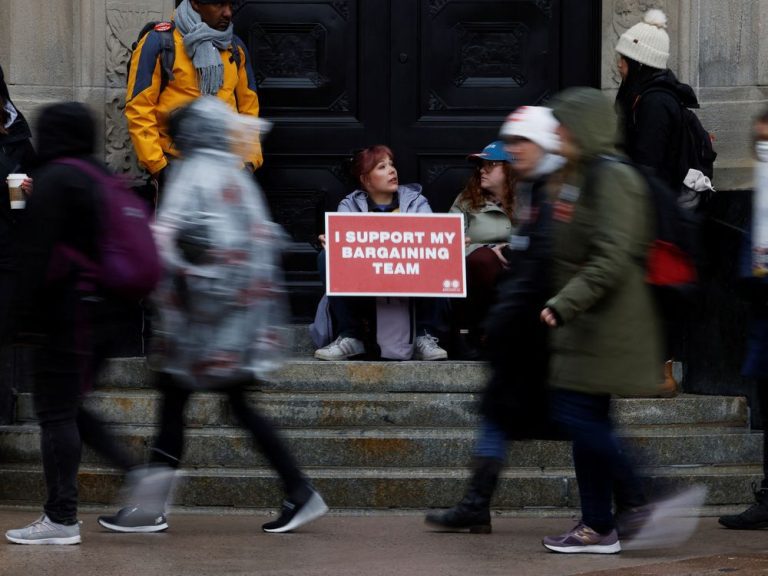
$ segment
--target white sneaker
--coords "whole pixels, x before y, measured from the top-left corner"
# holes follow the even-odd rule
[[[365,351],[364,343],[360,340],[355,338],[339,336],[337,339],[328,345],[315,351],[314,356],[317,359],[330,361],[339,360],[343,360],[363,354]]]
[[[448,355],[447,352],[438,345],[438,338],[427,334],[416,338],[414,355],[412,359],[417,360],[432,361],[446,359]]]
[[[6,531],[6,539],[12,543],[34,545],[69,545],[81,543],[80,530],[80,524],[67,525],[56,523],[50,520],[44,513],[39,519],[23,528]]]
[[[308,500],[302,504],[297,504],[288,500],[284,500],[281,512],[281,516],[276,520],[265,524],[261,527],[265,532],[274,533],[279,533],[291,531],[305,524],[322,516],[328,512],[328,507],[318,492],[313,489]]]

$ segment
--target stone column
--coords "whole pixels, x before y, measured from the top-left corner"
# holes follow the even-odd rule
[[[697,112],[705,127],[716,137],[715,147],[718,153],[715,183],[720,190],[739,190],[751,187],[751,161],[748,146],[750,120],[768,101],[764,87],[768,81],[768,41],[764,32],[768,23],[768,3],[757,0],[744,0],[737,2],[723,2],[719,0],[603,0],[602,88],[614,96],[619,83],[614,48],[620,34],[642,19],[644,12],[651,8],[661,8],[669,18],[668,32],[671,40],[669,66],[683,82],[690,84],[697,94],[702,107]]]

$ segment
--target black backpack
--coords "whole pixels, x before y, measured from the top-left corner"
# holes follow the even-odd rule
[[[168,83],[174,79],[173,70],[175,59],[175,47],[173,33],[175,26],[174,22],[162,21],[151,21],[144,25],[137,37],[136,41],[131,44],[131,55],[133,54],[142,38],[151,31],[155,32],[159,35],[161,47],[159,55],[161,66],[161,91],[164,90]],[[240,63],[240,51],[233,44],[232,55],[232,59],[239,69]],[[130,67],[131,59],[129,58],[127,65],[128,76],[130,76]]]
[[[634,164],[624,158],[611,156],[600,156],[589,169],[585,186],[589,188],[600,166],[608,162],[618,162],[631,166],[644,180],[649,194],[655,231],[644,263],[646,281],[653,289],[656,299],[662,310],[671,310],[685,303],[697,289],[701,256],[699,246],[700,216],[692,210],[682,207],[678,202],[678,191],[672,190],[664,180],[656,176],[651,169]]]
[[[175,48],[173,36],[175,26],[174,22],[154,21],[146,23],[140,31],[136,39],[131,46],[131,56],[132,56],[142,38],[147,35],[150,31],[154,31],[159,35],[161,47],[160,49],[161,77],[161,91],[167,86],[168,82],[174,80],[173,70],[175,59]],[[129,78],[130,76],[130,67],[132,58],[129,58],[127,64],[127,72]]]
[[[690,169],[699,170],[712,180],[714,173],[714,164],[717,154],[713,147],[713,137],[703,126],[697,115],[689,108],[684,105],[673,90],[660,86],[655,86],[641,93],[633,108],[636,108],[639,102],[645,95],[655,92],[663,92],[673,97],[680,107],[682,128],[681,132],[680,153],[678,157],[678,172],[681,184]]]

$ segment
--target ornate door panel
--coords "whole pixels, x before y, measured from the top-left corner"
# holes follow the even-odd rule
[[[564,86],[578,84],[597,85],[599,76],[599,0],[317,0],[237,0],[234,30],[247,43],[257,75],[263,116],[276,123],[265,145],[265,166],[258,172],[277,220],[286,228],[295,242],[288,265],[296,318],[307,318],[319,293],[313,249],[307,244],[316,237],[323,205],[332,210],[351,187],[341,166],[354,148],[384,142],[394,149],[402,182],[421,182],[435,210],[446,211],[469,173],[465,156],[495,139],[501,120],[517,105],[539,103]]]
[[[349,189],[341,166],[350,151],[371,142],[386,140],[389,79],[375,63],[380,61],[381,46],[387,44],[386,0],[240,0],[235,17],[235,31],[246,43],[253,58],[263,116],[275,121],[275,127],[265,144],[265,165],[259,172],[259,178],[267,193],[276,216],[297,243],[316,238],[315,207],[319,198],[325,194],[339,198]]]
[[[434,209],[440,211],[448,209],[469,173],[465,157],[496,138],[500,123],[509,111],[520,105],[542,103],[563,86],[561,70],[573,64],[563,53],[564,38],[561,32],[566,17],[573,15],[563,13],[564,0],[404,0],[393,4],[393,25],[392,71],[392,143],[398,155],[398,166],[409,178],[422,183]],[[596,80],[583,73],[578,83],[594,84]],[[582,11],[590,2],[580,2]]]

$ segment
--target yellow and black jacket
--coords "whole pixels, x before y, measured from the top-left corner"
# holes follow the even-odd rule
[[[140,164],[153,175],[165,168],[168,162],[166,156],[177,156],[167,132],[167,119],[172,111],[201,96],[198,86],[197,72],[184,47],[182,34],[175,28],[173,34],[175,55],[172,78],[163,89],[160,59],[162,44],[159,32],[151,31],[140,40],[132,55],[127,88],[125,113],[131,138]],[[231,49],[220,52],[224,68],[223,85],[216,96],[240,113],[255,116],[259,115],[259,104],[254,73],[244,43],[234,35]],[[262,164],[261,147],[257,145],[247,161],[258,167]],[[233,50],[240,51],[239,60],[233,57]]]

